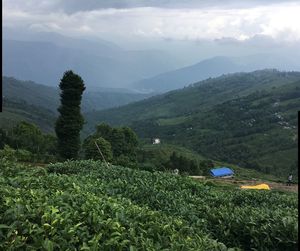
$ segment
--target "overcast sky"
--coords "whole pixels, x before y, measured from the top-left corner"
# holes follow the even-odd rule
[[[291,43],[300,42],[300,1],[278,1],[274,0],[256,1],[230,1],[166,0],[149,1],[133,0],[112,0],[108,1],[90,0],[3,0],[3,26],[13,28],[34,31],[51,31],[71,36],[95,36],[108,39],[119,38],[179,40],[193,41],[223,39],[234,39],[242,41],[259,36],[267,36],[277,41]]]

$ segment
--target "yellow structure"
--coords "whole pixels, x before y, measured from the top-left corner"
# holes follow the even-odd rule
[[[264,184],[258,184],[260,185],[248,186],[241,186],[241,189],[251,189],[266,190],[271,190],[269,186],[270,185]]]

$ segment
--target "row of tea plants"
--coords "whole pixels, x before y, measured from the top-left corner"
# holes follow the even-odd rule
[[[100,162],[90,161],[72,161],[47,165],[46,169],[37,167],[32,168],[3,159],[0,163],[0,250],[163,250],[298,250],[298,201],[296,195],[271,191],[244,191],[237,188],[221,188],[210,182],[199,183],[188,178],[160,172],[154,173],[113,166],[107,167]]]

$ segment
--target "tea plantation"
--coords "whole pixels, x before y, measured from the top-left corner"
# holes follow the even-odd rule
[[[173,250],[298,250],[298,200],[296,195],[272,191],[246,191],[235,188],[220,187],[210,182],[199,183],[188,178],[165,173],[153,173],[114,166],[108,168],[100,162],[90,161],[71,161],[63,163],[50,164],[46,168],[30,167],[3,159],[0,162],[0,250],[131,250]]]

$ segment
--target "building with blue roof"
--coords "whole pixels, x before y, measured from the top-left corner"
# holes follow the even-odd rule
[[[210,174],[214,177],[224,177],[222,178],[232,177],[234,175],[234,171],[231,169],[227,167],[218,167],[220,168],[215,168],[210,170]]]

